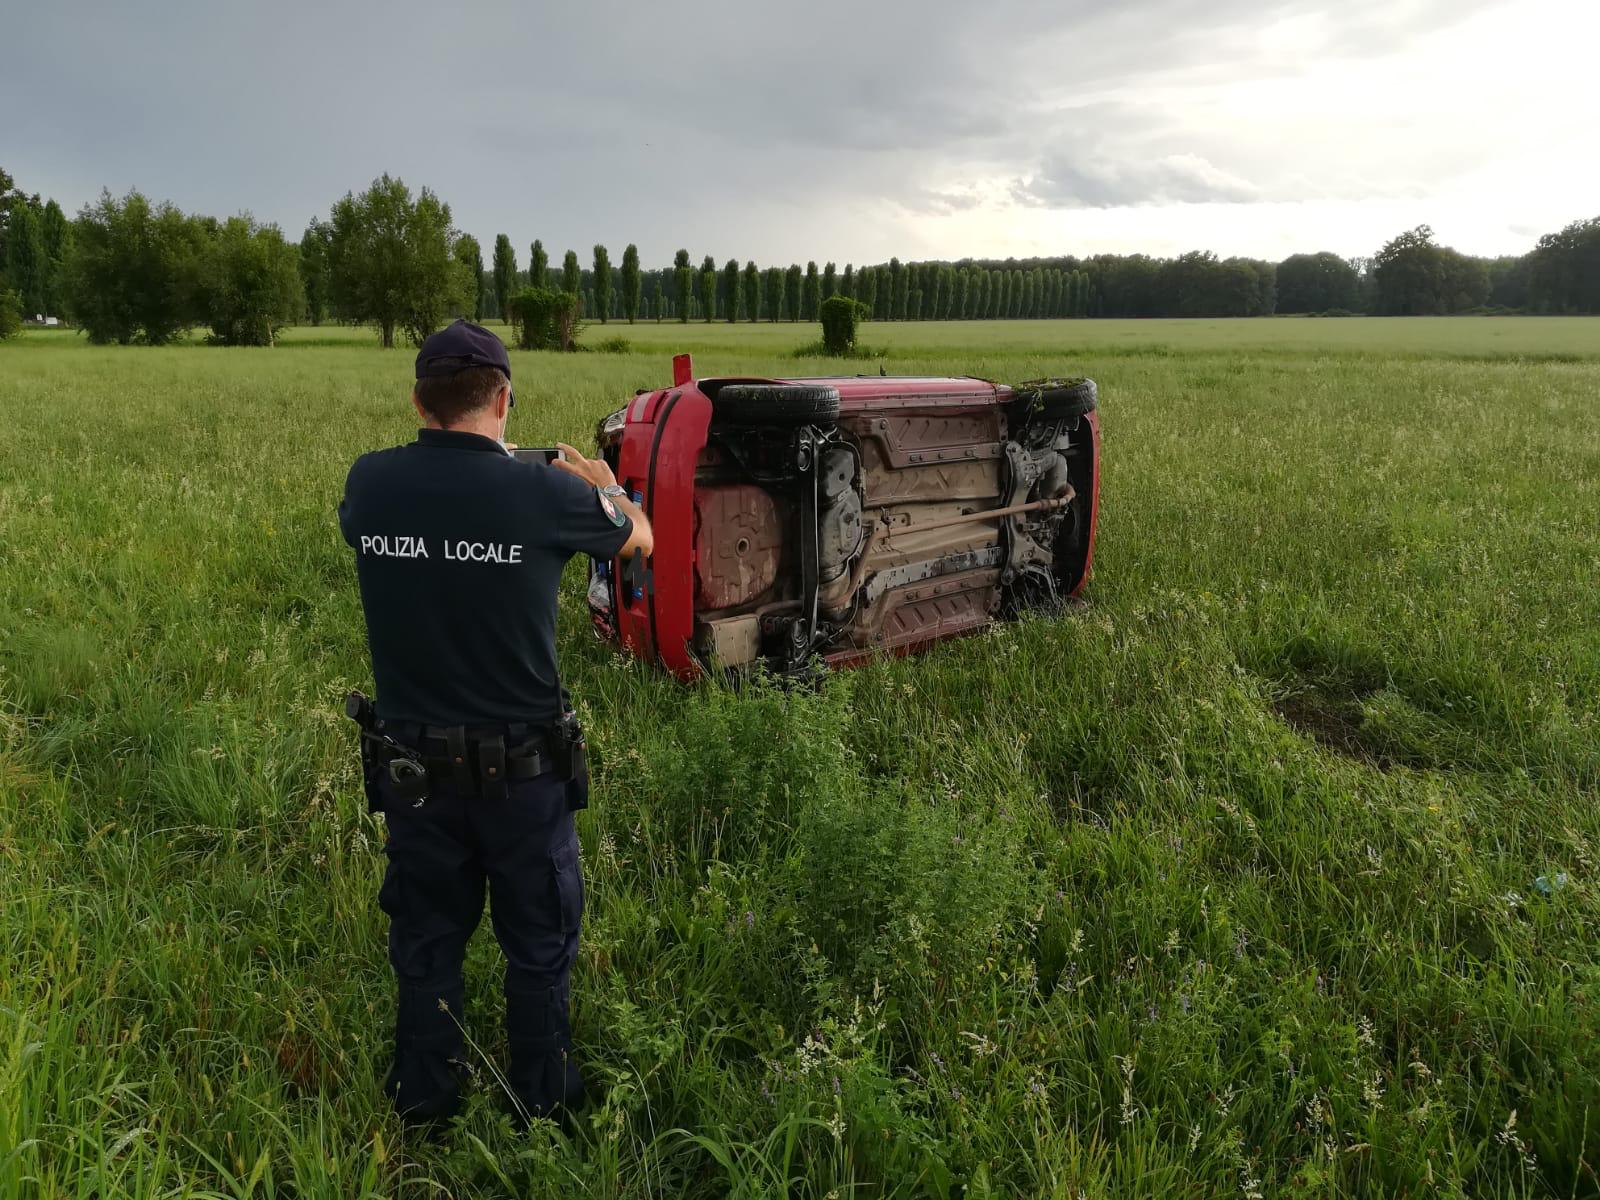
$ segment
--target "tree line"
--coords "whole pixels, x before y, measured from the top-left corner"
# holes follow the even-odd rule
[[[209,327],[212,340],[233,345],[270,345],[284,325],[332,320],[373,325],[387,347],[400,336],[415,343],[455,315],[520,322],[519,313],[538,314],[519,340],[542,346],[549,330],[566,346],[576,320],[817,321],[822,303],[837,295],[853,300],[874,320],[1062,319],[1104,317],[1248,317],[1281,313],[1417,315],[1475,312],[1600,313],[1600,218],[1572,223],[1519,257],[1480,258],[1440,245],[1427,225],[1402,232],[1368,259],[1347,259],[1328,252],[1295,254],[1277,263],[1196,251],[1165,259],[1138,254],[910,262],[770,265],[706,256],[698,264],[681,248],[670,266],[645,270],[632,243],[615,264],[606,245],[595,245],[585,262],[570,248],[556,266],[540,240],[531,242],[525,271],[510,236],[498,234],[488,265],[476,239],[453,228],[450,206],[426,187],[414,195],[404,182],[384,174],[362,193],[346,193],[295,242],[246,214],[221,220],[187,213],[134,191],[119,199],[106,192],[69,221],[56,201],[25,194],[0,170],[0,331],[21,313],[70,316],[95,342],[165,342],[196,326]]]

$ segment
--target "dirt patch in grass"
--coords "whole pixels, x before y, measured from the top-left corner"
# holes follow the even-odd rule
[[[1365,720],[1360,701],[1370,692],[1302,684],[1299,689],[1275,700],[1272,705],[1275,712],[1292,728],[1326,748],[1384,771],[1392,769],[1398,764],[1386,747],[1365,730]]]

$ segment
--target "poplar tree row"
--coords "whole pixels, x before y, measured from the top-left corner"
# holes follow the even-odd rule
[[[576,252],[568,250],[560,271],[552,271],[541,242],[533,242],[529,272],[520,273],[511,240],[503,234],[496,238],[492,275],[487,281],[482,310],[491,317],[504,313],[508,297],[522,284],[565,291],[580,297],[584,317],[591,320],[768,321],[817,321],[821,302],[837,294],[857,299],[879,320],[1031,319],[1091,316],[1091,286],[1088,272],[1050,267],[1006,268],[930,263],[903,264],[896,258],[884,265],[838,270],[834,262],[761,268],[754,262],[729,258],[720,268],[709,254],[696,267],[686,249],[677,251],[672,267],[642,272],[636,246],[629,244],[616,268],[605,245],[595,245],[589,266],[581,267]]]

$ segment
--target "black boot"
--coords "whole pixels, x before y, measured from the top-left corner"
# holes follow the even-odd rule
[[[520,1108],[517,1116],[527,1119],[542,1117],[564,1118],[581,1106],[584,1090],[582,1075],[572,1054],[566,987],[554,987],[532,990],[516,990],[506,987],[506,1028],[510,1050],[509,1083]]]
[[[462,1060],[463,987],[459,981],[441,987],[400,984],[395,1033],[395,1054],[383,1091],[404,1121],[413,1124],[439,1123],[458,1112],[460,1104],[460,1081],[454,1065]]]

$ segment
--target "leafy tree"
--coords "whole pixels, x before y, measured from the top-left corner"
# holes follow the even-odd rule
[[[483,283],[484,267],[480,245],[474,236],[462,233],[457,239],[453,249],[454,256],[471,283],[472,301],[470,311],[473,320],[480,323],[483,319],[484,293]]]
[[[674,263],[674,275],[675,297],[678,321],[686,323],[689,319],[690,307],[693,286],[693,270],[687,250],[679,249],[676,253]]]
[[[647,317],[653,316],[657,324],[661,322],[665,305],[662,276],[659,272],[651,271],[648,276],[648,291],[645,301],[645,313]]]
[[[1529,288],[1533,258],[1532,254],[1520,256],[1501,256],[1487,262],[1486,267],[1489,279],[1490,290],[1488,303],[1493,307],[1520,310],[1530,307],[1530,293]]]
[[[306,303],[306,314],[313,325],[318,326],[329,316],[330,303],[329,256],[332,232],[330,225],[313,218],[302,237],[300,244],[300,272]]]
[[[195,323],[195,283],[199,262],[206,249],[207,227],[166,203],[154,206],[137,190],[118,201],[105,190],[94,206],[85,206],[75,221],[65,270],[67,306],[93,342],[126,344],[139,340],[152,344],[163,344]]]
[[[832,261],[825,263],[822,276],[822,299],[832,298],[838,291],[838,283],[835,265]]]
[[[1288,313],[1324,312],[1332,309],[1356,310],[1359,303],[1359,278],[1355,268],[1346,260],[1332,252],[1292,254],[1277,266],[1277,311]]]
[[[624,315],[630,325],[635,323],[639,312],[641,296],[641,282],[639,257],[636,245],[631,243],[625,248],[621,269],[622,297]]]
[[[759,270],[753,261],[747,261],[743,274],[743,304],[745,320],[754,324],[759,318],[761,291],[761,278]]]
[[[1211,294],[1205,307],[1205,315],[1241,317],[1260,315],[1264,304],[1261,288],[1261,278],[1250,261],[1238,258],[1230,258],[1219,264],[1209,286]]]
[[[606,324],[610,315],[612,294],[612,270],[607,249],[604,245],[596,244],[593,249],[593,286],[596,308],[602,324]]]
[[[20,298],[16,292],[6,287],[0,287],[0,342],[13,336],[21,329],[22,319]]]
[[[865,304],[869,313],[875,315],[877,311],[878,272],[875,268],[863,267],[857,278],[857,298]]]
[[[709,324],[715,316],[718,279],[717,268],[712,256],[706,255],[702,262],[699,274],[699,294],[702,310],[702,319]]]
[[[410,341],[418,344],[441,325],[449,311],[464,311],[470,302],[470,282],[450,252],[455,238],[449,206],[424,186],[414,200],[404,182],[384,174],[359,196],[349,193],[332,207],[329,255],[331,291],[335,307],[344,317],[373,324],[380,332],[384,347],[393,347],[396,328],[403,330]]]
[[[724,266],[721,290],[724,318],[729,323],[735,323],[738,319],[741,295],[741,279],[740,266],[737,259],[730,258]]]
[[[767,269],[764,275],[763,304],[768,322],[776,322],[781,318],[784,275],[782,268],[772,267]]]
[[[1488,266],[1483,259],[1463,254],[1446,246],[1443,250],[1443,268],[1441,303],[1441,311],[1448,313],[1462,312],[1483,307],[1488,300],[1490,289]]]
[[[840,294],[848,298],[855,298],[856,288],[856,281],[851,264],[847,263],[841,281]]]
[[[517,276],[516,255],[509,237],[503,233],[496,236],[493,257],[493,288],[497,308],[503,319],[508,310],[508,299],[516,288]]]
[[[1258,308],[1251,315],[1267,316],[1272,315],[1278,310],[1277,264],[1257,259],[1242,259],[1241,261],[1249,265],[1256,273],[1259,302]]]
[[[576,252],[570,249],[564,254],[562,270],[561,290],[574,296],[579,296],[582,290],[581,270]]]
[[[39,226],[44,262],[43,312],[50,315],[58,315],[64,311],[64,281],[63,274],[70,238],[70,226],[60,206],[53,198],[45,203],[40,215]]]
[[[820,288],[820,279],[817,265],[814,260],[807,262],[803,284],[802,305],[802,319],[809,321],[816,320],[821,299]]]
[[[945,272],[941,270],[935,274],[932,292],[930,298],[930,319],[942,319],[947,302],[946,291],[947,281]]]
[[[799,264],[792,264],[785,274],[784,290],[785,312],[792,323],[800,318],[803,274]]]
[[[1528,258],[1528,301],[1540,311],[1559,313],[1600,313],[1600,217],[1574,222],[1558,232],[1543,235]]]
[[[7,268],[8,256],[8,234],[10,214],[14,206],[19,203],[25,203],[26,199],[15,189],[13,177],[0,167],[0,291],[4,291],[9,284]]]
[[[273,346],[278,330],[295,320],[304,307],[304,296],[298,269],[298,249],[286,242],[276,225],[259,225],[247,215],[228,218],[208,241],[198,266],[194,297],[197,313],[211,325],[214,340],[227,346]]]
[[[548,289],[550,285],[548,255],[540,239],[535,239],[531,247],[529,275],[530,286],[536,289]]]
[[[6,239],[6,277],[9,284],[19,295],[25,314],[42,313],[45,307],[49,266],[45,253],[38,210],[29,202],[24,200],[14,204],[9,215]]]
[[[880,305],[886,318],[892,320],[903,319],[905,310],[906,274],[903,266],[897,257],[892,257],[888,266],[888,284],[886,302]],[[880,288],[880,297],[883,298],[883,292]]]
[[[1441,249],[1433,241],[1433,232],[1429,226],[1421,225],[1396,237],[1386,244],[1374,258],[1373,269],[1376,284],[1378,312],[1387,315],[1418,315],[1440,313],[1445,268]]]

